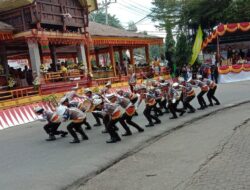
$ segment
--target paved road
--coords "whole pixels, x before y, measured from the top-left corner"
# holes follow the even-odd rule
[[[80,187],[73,189],[82,190],[98,190],[102,189],[115,190],[157,190],[237,190],[250,189],[250,122],[250,109],[249,111],[250,104],[245,104],[207,117],[192,123],[179,130],[173,132],[133,155],[123,160],[90,180]]]
[[[4,130],[0,132],[0,148],[1,152],[0,161],[0,180],[1,190],[11,190],[15,189],[24,190],[34,189],[39,190],[53,190],[62,189],[78,180],[78,179],[93,175],[116,161],[121,157],[140,148],[145,144],[150,143],[149,139],[153,139],[165,133],[169,130],[193,119],[197,117],[201,117],[205,114],[232,104],[242,102],[250,99],[249,95],[250,91],[249,87],[250,81],[245,82],[220,85],[218,91],[218,95],[223,105],[211,108],[205,111],[201,111],[191,115],[187,115],[175,121],[169,120],[167,115],[161,118],[162,124],[154,128],[147,129],[144,133],[139,134],[135,132],[132,136],[125,138],[118,144],[110,145],[104,143],[108,136],[101,133],[102,128],[95,128],[87,133],[91,140],[75,145],[69,144],[70,137],[49,143],[44,140],[46,137],[43,131],[41,123],[36,122],[25,125]],[[135,118],[142,126],[147,123],[143,115]],[[143,112],[139,109],[139,113]],[[90,122],[93,123],[92,118]]]

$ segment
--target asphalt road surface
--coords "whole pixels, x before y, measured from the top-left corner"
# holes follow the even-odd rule
[[[53,142],[46,142],[44,138],[48,138],[42,129],[43,123],[39,122],[35,122],[21,126],[10,128],[0,132],[0,149],[1,153],[0,160],[0,184],[1,190],[11,190],[15,189],[22,190],[55,190],[68,188],[69,189],[76,188],[88,178],[95,176],[95,175],[121,159],[126,157],[156,141],[168,133],[166,132],[177,127],[183,127],[192,121],[202,117],[219,109],[223,109],[229,106],[235,105],[245,101],[250,101],[250,88],[249,90],[250,81],[245,82],[219,85],[217,92],[217,96],[223,105],[212,107],[203,111],[199,111],[194,114],[186,114],[177,120],[168,120],[169,115],[161,116],[162,124],[149,129],[147,128],[144,133],[138,133],[134,131],[133,135],[129,137],[123,138],[121,142],[114,144],[106,144],[105,141],[109,138],[107,134],[100,134],[104,127],[95,128],[86,132],[91,140],[72,145],[68,143],[72,137],[63,138]],[[148,123],[142,114],[143,105],[139,111],[140,116],[134,119],[142,126]],[[91,124],[95,123],[90,115],[89,120]],[[197,106],[197,99],[193,104]],[[120,133],[125,132],[121,128]],[[61,127],[65,129],[65,124]]]
[[[188,124],[184,128],[174,131],[156,142],[114,165],[102,173],[91,179],[78,188],[73,188],[79,190],[99,190],[101,189],[110,190],[177,190],[237,190],[250,189],[250,163],[249,159],[250,151],[250,103],[225,110]]]

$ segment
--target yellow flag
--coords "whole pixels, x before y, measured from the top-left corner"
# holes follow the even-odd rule
[[[201,26],[199,26],[195,41],[192,51],[192,57],[189,64],[192,65],[194,64],[201,50],[203,40],[202,36],[203,38],[203,32],[202,34]]]

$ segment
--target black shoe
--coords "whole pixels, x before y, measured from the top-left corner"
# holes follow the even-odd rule
[[[163,116],[163,113],[159,113],[158,116]]]
[[[61,135],[61,137],[66,137],[68,134],[68,132],[63,132]]]
[[[206,108],[203,107],[201,107],[196,110],[204,110]]]
[[[170,113],[169,110],[167,110],[163,113]]]
[[[189,113],[195,113],[195,110],[191,110],[189,111],[187,112]]]
[[[101,123],[97,123],[93,125],[94,127],[98,127],[102,125]]]
[[[220,103],[218,102],[216,103],[214,104],[216,105],[220,105]]]
[[[168,119],[177,119],[179,117],[175,116],[173,116]]]
[[[154,124],[161,124],[161,120],[157,120],[159,121],[154,122]]]
[[[155,125],[152,123],[148,123],[150,124],[145,125],[145,127],[153,127]]]
[[[49,136],[49,138],[45,140],[48,141],[55,141],[56,139],[56,137],[54,136]]]
[[[213,103],[212,103],[207,106],[211,106],[212,108],[213,104]]]
[[[144,129],[143,128],[139,128],[138,131],[140,133],[144,132]]]
[[[87,130],[91,130],[91,128],[92,127],[88,126],[84,128]]]
[[[121,135],[123,136],[131,136],[132,134],[132,132],[127,132],[123,134]]]
[[[121,141],[121,139],[119,135],[117,133],[115,140],[117,141]]]
[[[102,133],[104,134],[109,132],[107,130],[103,130]]]
[[[119,128],[115,126],[114,129],[115,131],[119,131]]]
[[[186,112],[184,109],[179,115],[179,116],[183,116],[184,112],[185,114]]]
[[[85,141],[83,140],[88,140],[89,139],[88,136],[84,135],[82,135],[82,140]]]
[[[116,143],[117,141],[117,139],[112,138],[109,140],[105,142],[107,143]]]
[[[74,140],[69,143],[73,143],[72,144],[80,143],[80,140],[78,139],[74,139]]]

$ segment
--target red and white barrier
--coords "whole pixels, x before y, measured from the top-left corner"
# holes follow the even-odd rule
[[[39,103],[23,106],[16,107],[3,110],[0,111],[0,130],[6,129],[7,128],[24,124],[37,120],[38,118],[34,111],[33,112],[34,107],[39,106],[40,106],[47,110],[51,110],[52,108],[46,103],[42,102],[40,103]]]
[[[17,126],[28,123],[32,122],[38,119],[38,118],[34,111],[34,107],[40,106],[47,110],[52,110],[53,108],[48,103],[44,102],[40,102],[40,103],[33,104],[11,108],[3,110],[0,110],[0,130],[2,130],[10,127]],[[125,91],[129,91],[129,89],[127,88],[121,88]],[[115,92],[116,89],[113,89],[110,91]],[[78,101],[83,101],[80,99],[75,99]]]

